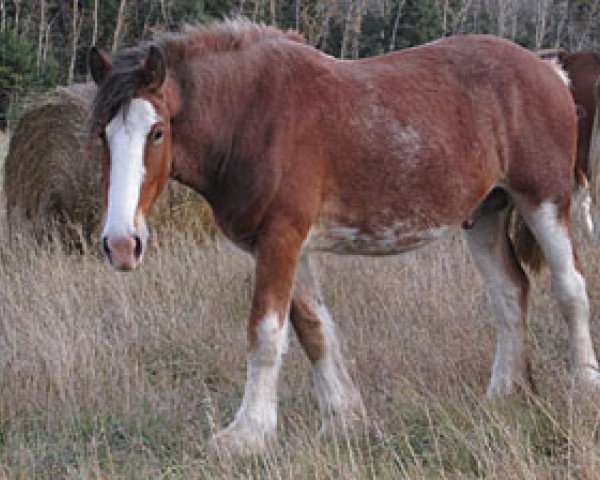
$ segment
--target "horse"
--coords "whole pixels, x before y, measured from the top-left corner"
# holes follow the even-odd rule
[[[593,202],[596,206],[600,200],[600,187],[597,168],[600,161],[600,127],[598,119],[598,79],[600,75],[600,52],[590,51],[581,51],[569,54],[565,52],[558,54],[557,60],[569,77],[572,96],[577,107],[578,119],[578,141],[576,163],[576,174],[582,178],[581,184],[585,185],[589,184],[591,197],[588,203]],[[595,224],[588,215],[586,223],[593,239],[597,240],[599,232],[594,231]],[[599,211],[594,209],[593,213],[597,220],[600,215]]]
[[[101,245],[112,266],[128,272],[141,266],[147,241],[146,217],[169,175],[206,197],[225,236],[255,258],[255,281],[248,327],[247,377],[241,405],[232,422],[212,438],[212,446],[240,454],[263,451],[275,442],[277,421],[277,381],[291,323],[309,360],[322,419],[321,434],[353,427],[365,420],[365,406],[344,362],[334,326],[311,261],[312,251],[365,255],[392,255],[413,249],[462,229],[475,265],[484,279],[497,323],[497,347],[488,389],[489,397],[504,397],[529,386],[529,363],[526,348],[526,326],[529,280],[523,267],[529,259],[527,249],[516,251],[507,228],[512,214],[524,219],[518,239],[529,233],[529,254],[539,247],[550,269],[554,294],[570,328],[570,366],[575,379],[594,388],[600,387],[600,375],[589,329],[590,310],[582,268],[571,234],[570,211],[575,175],[577,114],[568,88],[554,70],[534,54],[504,39],[482,35],[457,36],[374,58],[347,61],[335,59],[307,45],[297,33],[232,19],[205,27],[188,27],[109,56],[93,47],[89,59],[91,74],[98,87],[90,122],[90,135],[102,140],[105,208]]]
[[[578,183],[586,187],[591,183],[591,197],[588,203],[597,205],[600,198],[600,193],[597,186],[597,174],[596,169],[598,162],[597,157],[600,153],[600,146],[599,142],[593,143],[593,136],[597,136],[597,121],[596,117],[597,107],[597,83],[600,72],[600,52],[584,51],[569,53],[562,49],[550,49],[537,52],[540,57],[552,63],[555,67],[563,70],[567,76],[573,98],[577,108],[578,122],[578,139],[576,161],[576,174],[580,179]],[[593,229],[595,223],[591,219],[591,213],[586,211],[585,224],[593,239],[598,235]],[[593,211],[594,215],[598,218],[598,211]]]
[[[576,167],[578,173],[586,177],[590,181],[593,175],[593,166],[589,159],[593,123],[596,115],[596,85],[600,71],[600,52],[582,51],[562,56],[561,61],[562,68],[567,72],[570,82],[572,96],[577,107],[578,119],[578,141]]]

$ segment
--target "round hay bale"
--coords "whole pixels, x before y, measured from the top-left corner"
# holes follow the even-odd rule
[[[164,192],[160,195],[155,204],[148,220],[151,229],[157,233],[157,238],[173,231],[181,233],[191,237],[198,243],[202,243],[207,237],[214,238],[219,231],[214,219],[210,206],[197,192],[173,180],[169,180]]]
[[[4,180],[7,214],[11,228],[19,226],[23,220],[30,224],[38,240],[46,239],[55,231],[68,246],[83,240],[90,241],[101,209],[100,168],[92,168],[91,159],[96,154],[88,151],[87,134],[88,113],[95,90],[93,85],[87,84],[73,88],[59,88],[46,95],[35,95],[28,98],[24,112],[12,135],[5,163]]]
[[[28,99],[23,115],[12,135],[4,168],[4,188],[9,225],[13,231],[22,227],[29,226],[38,240],[58,239],[69,249],[74,247],[81,251],[96,241],[99,232],[102,207],[102,184],[100,162],[101,147],[97,141],[92,147],[88,143],[88,116],[96,88],[93,82],[57,88],[49,94],[32,96]],[[180,184],[170,182],[166,194],[161,195],[149,220],[150,226],[158,230],[172,227],[190,234],[198,241],[202,241],[206,234],[213,235],[216,231],[210,208],[200,196]]]

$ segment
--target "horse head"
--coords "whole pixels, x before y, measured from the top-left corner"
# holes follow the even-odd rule
[[[121,57],[113,64],[103,52],[94,47],[91,51],[89,60],[92,77],[99,88],[95,101],[92,117],[92,132],[100,137],[103,144],[102,167],[104,179],[104,222],[101,237],[102,248],[113,266],[120,270],[132,270],[141,264],[148,236],[146,218],[155,200],[167,182],[171,160],[170,148],[171,140],[170,117],[163,89],[166,75],[165,59],[157,46],[149,46],[142,55]]]

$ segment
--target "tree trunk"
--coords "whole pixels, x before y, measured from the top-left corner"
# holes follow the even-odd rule
[[[15,32],[18,36],[19,30],[19,26],[20,8],[21,0],[13,0],[15,9]]]
[[[300,31],[300,17],[301,5],[302,1],[300,0],[296,0],[295,5],[295,27],[296,31]]]
[[[98,0],[94,0],[93,21],[93,28],[91,44],[93,46],[95,46],[97,42],[98,28]]]
[[[535,36],[535,46],[537,50],[541,49],[543,45],[546,32],[546,28],[549,10],[549,0],[536,0],[536,13]]]
[[[497,29],[497,35],[501,37],[505,37],[506,29],[506,25],[508,4],[509,0],[498,0],[497,4],[498,6]]]
[[[318,36],[315,43],[316,44],[320,43],[320,50],[326,52],[329,35],[330,22],[331,14],[331,10],[326,3],[325,8],[324,16]]]
[[[359,48],[359,41],[362,28],[362,16],[363,4],[362,0],[350,0],[348,6],[348,12],[346,16],[342,41],[340,56],[342,59],[346,58],[351,54],[352,58],[358,58]]]
[[[258,17],[258,16],[261,3],[262,0],[255,0],[252,18],[253,23],[254,21],[255,23]]]
[[[40,17],[38,35],[38,47],[36,65],[38,76],[41,70],[43,49],[44,33],[46,26],[46,4],[45,0],[40,0]]]
[[[172,9],[169,0],[160,0],[160,4],[161,14],[163,16],[164,22],[164,27],[167,31],[172,23],[172,16],[171,18]]]
[[[352,31],[352,20],[353,0],[350,0],[347,11],[347,14],[344,23],[344,29],[342,38],[340,54],[340,58],[343,59],[347,58],[348,48],[350,43]]]
[[[45,69],[47,62],[47,57],[49,49],[51,28],[54,22],[58,15],[57,12],[47,23],[44,30],[44,36],[42,52],[42,64]]]
[[[277,26],[277,20],[276,15],[277,11],[276,6],[276,0],[270,0],[270,8],[271,22],[273,26]]]
[[[516,5],[513,9],[512,15],[511,32],[510,38],[513,42],[517,38],[518,28],[518,20],[519,10]]]
[[[0,0],[0,15],[1,13],[0,22],[0,31],[5,33],[6,29],[6,9],[5,0]]]
[[[111,50],[113,53],[117,50],[119,45],[121,32],[123,27],[124,18],[124,14],[126,6],[126,0],[121,0],[120,2],[116,24],[113,36],[113,42]],[[160,5],[163,5],[162,1]],[[162,12],[165,14],[166,16],[166,12]],[[167,19],[164,20],[167,21]]]
[[[397,10],[392,31],[390,38],[389,51],[394,51],[395,49],[397,33],[399,27],[399,23],[400,19],[406,0],[398,0]]]
[[[449,1],[447,0],[443,0],[443,5],[442,26],[442,36],[446,36],[448,28],[447,29],[448,19]]]
[[[72,32],[71,55],[67,81],[68,84],[72,84],[74,79],[74,75],[76,59],[77,55],[77,47],[82,24],[81,17],[79,10],[78,0],[73,0],[73,9]]]
[[[554,44],[555,49],[561,46],[564,28],[567,22],[569,7],[569,1],[565,0],[562,6],[562,14],[557,25],[556,32],[556,36]]]
[[[360,37],[362,30],[362,0],[358,0],[357,10],[354,17],[352,32],[352,58],[356,60],[359,56]]]
[[[91,46],[96,46],[97,41],[98,29],[98,0],[94,0],[93,20],[93,28],[92,33]],[[88,67],[86,75],[86,80],[87,82],[91,81],[91,74]]]
[[[587,20],[583,29],[579,26],[576,27],[576,38],[577,42],[575,50],[581,50],[585,49],[592,48],[589,44],[592,43],[590,38],[590,33],[595,26],[597,22],[597,16],[600,9],[600,3],[598,0],[594,0],[593,4],[590,7],[589,14]]]
[[[45,66],[47,62],[47,56],[49,48],[49,44],[50,34],[52,22],[48,22],[48,24],[46,28],[45,28],[43,53],[42,56],[42,64]]]

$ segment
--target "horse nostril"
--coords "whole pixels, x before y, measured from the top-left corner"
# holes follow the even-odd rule
[[[137,261],[140,257],[142,252],[142,243],[140,237],[137,235],[135,235],[135,248],[134,255]]]
[[[104,254],[108,257],[109,261],[111,258],[111,256],[110,249],[108,245],[108,240],[106,236],[105,235],[102,239],[102,246]]]

